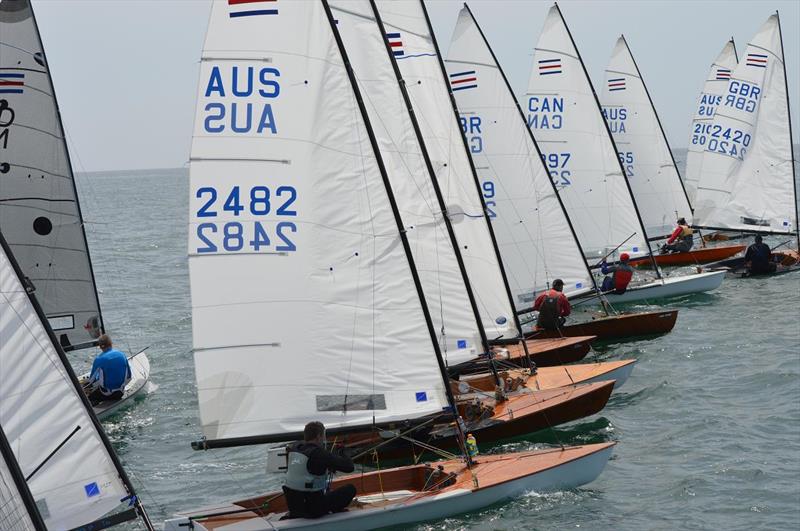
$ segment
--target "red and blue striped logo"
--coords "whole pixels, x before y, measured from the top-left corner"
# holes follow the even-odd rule
[[[402,45],[401,35],[398,31],[394,33],[387,33],[386,36],[390,47],[391,47],[393,55],[396,57],[400,57],[404,55],[403,44]]]
[[[767,66],[767,55],[763,54],[748,53],[746,59],[746,65],[749,66],[764,68]]]
[[[729,69],[721,68],[717,68],[716,73],[716,80],[729,80],[731,77],[731,70]]]
[[[278,0],[228,0],[229,10],[229,17],[234,18],[267,15],[278,15],[278,9],[273,7]]]
[[[538,67],[539,75],[545,75],[558,74],[562,73],[562,66],[560,57],[553,59],[538,60]]]
[[[477,80],[476,71],[467,71],[455,73],[449,75],[451,88],[454,91],[477,88]]]
[[[617,78],[613,79],[609,79],[607,83],[608,83],[608,91],[620,91],[626,89],[626,82],[625,78]]]
[[[23,93],[24,85],[24,80],[25,74],[21,72],[12,72],[0,70],[0,94],[19,93]]]

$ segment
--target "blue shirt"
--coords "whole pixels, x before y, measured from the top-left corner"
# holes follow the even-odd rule
[[[125,354],[117,350],[112,349],[103,353],[96,357],[93,363],[90,379],[99,383],[102,392],[109,394],[119,390],[123,390],[130,377],[131,373],[128,361]]]

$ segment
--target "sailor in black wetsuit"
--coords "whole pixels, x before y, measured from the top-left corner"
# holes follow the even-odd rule
[[[337,471],[350,472],[354,470],[353,462],[346,456],[333,454],[325,449],[325,428],[321,422],[309,422],[304,429],[304,441],[294,443],[289,447],[287,475],[283,489],[289,511],[288,518],[317,518],[333,512],[341,512],[347,507],[355,496],[357,490],[351,483],[333,490],[328,489],[329,475]]]
[[[750,274],[762,274],[775,272],[777,267],[772,260],[771,248],[766,244],[762,243],[762,237],[756,234],[754,243],[748,247],[744,259],[747,269]]]

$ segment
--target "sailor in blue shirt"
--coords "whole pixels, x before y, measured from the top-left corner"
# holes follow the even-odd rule
[[[109,335],[103,334],[97,340],[102,353],[95,358],[86,389],[88,397],[93,404],[108,400],[118,400],[123,397],[125,387],[131,379],[131,371],[126,354],[112,348],[112,343]]]

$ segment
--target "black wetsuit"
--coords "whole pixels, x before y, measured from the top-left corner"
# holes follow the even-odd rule
[[[340,512],[348,506],[357,493],[354,485],[348,484],[333,490],[307,492],[294,490],[284,486],[283,488],[290,514],[288,518],[317,518],[333,512]],[[355,469],[352,460],[344,455],[338,455],[330,452],[315,443],[307,442],[293,443],[289,451],[301,452],[308,457],[307,470],[312,474],[319,476],[331,472],[351,472]]]
[[[752,274],[761,274],[773,272],[776,270],[776,264],[772,263],[771,258],[771,251],[770,247],[762,242],[763,243],[754,243],[748,247],[745,257],[745,263],[750,262],[749,272]]]

